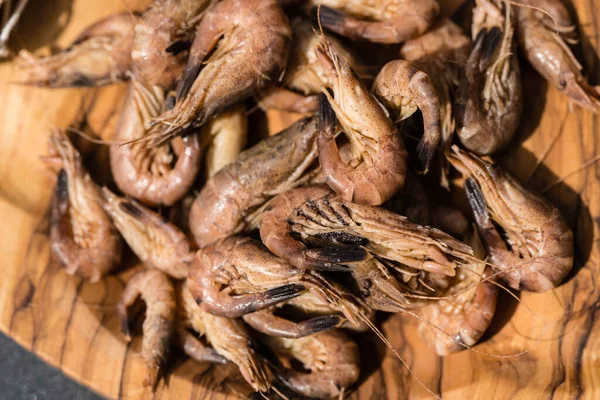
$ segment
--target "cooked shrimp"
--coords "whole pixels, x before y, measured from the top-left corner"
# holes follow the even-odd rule
[[[202,153],[200,141],[197,133],[193,132],[183,138],[183,150],[179,152],[176,162],[173,146],[174,142],[155,148],[148,149],[141,143],[134,143],[130,145],[110,145],[110,165],[116,184],[124,193],[145,203],[152,206],[163,205],[170,206],[174,204],[186,194],[192,186],[200,168],[200,162]],[[133,78],[117,125],[115,139],[121,141],[129,141],[145,135],[145,129],[153,116],[158,116],[165,100],[163,90],[155,86],[149,87],[138,80]]]
[[[456,126],[453,111],[453,105],[455,94],[469,54],[471,46],[470,38],[466,36],[462,29],[450,20],[446,18],[438,22],[430,31],[419,37],[408,41],[403,44],[400,51],[400,58],[413,62],[430,77],[436,89],[440,103],[441,137],[441,151],[447,151],[451,145]],[[448,164],[444,157],[441,157],[440,183],[444,188],[449,189],[449,183],[447,178]]]
[[[189,267],[194,256],[187,238],[176,226],[166,221],[158,214],[146,208],[134,201],[116,195],[106,188],[103,188],[104,204],[105,210],[109,213],[122,236],[134,252],[147,267],[159,269],[177,279],[183,279],[187,277]]]
[[[135,26],[131,56],[132,60],[132,70],[136,77],[146,84],[152,86],[158,86],[166,90],[172,87],[182,75],[187,57],[186,49],[190,46],[195,26],[205,8],[210,4],[210,0],[156,0],[144,12]]]
[[[449,160],[464,176],[468,177],[465,187],[482,239],[489,252],[489,262],[496,268],[505,272],[502,276],[512,288],[540,292],[548,291],[560,284],[573,266],[573,235],[558,209],[541,196],[525,189],[513,178],[499,167],[453,147],[454,154],[449,156]],[[496,229],[492,221],[501,227],[506,238],[506,242]]]
[[[442,137],[441,114],[441,106],[436,87],[428,75],[411,62],[403,60],[396,60],[388,63],[381,69],[374,82],[372,90],[375,96],[382,102],[395,118],[396,122],[401,121],[409,117],[418,109],[422,112],[424,128],[423,136],[417,147],[418,156],[425,173],[428,171],[437,147]]]
[[[280,110],[304,113],[318,111],[318,96],[323,86],[331,86],[330,76],[316,57],[314,50],[319,43],[320,37],[314,30],[309,22],[302,19],[297,18],[291,22],[293,37],[290,56],[282,82],[282,86],[271,86],[260,94],[259,103],[262,109],[272,108]],[[356,55],[343,45],[340,41],[330,38],[330,43],[336,50],[349,64],[352,69],[356,71],[361,68],[361,64]]]
[[[596,112],[600,111],[600,87],[589,85],[581,73],[582,66],[577,60],[566,42],[570,38],[556,35],[557,28],[547,15],[529,7],[517,7],[517,33],[521,52],[538,72],[547,80],[577,104]],[[558,31],[568,35],[575,32],[575,26],[571,21],[568,12],[558,0],[546,0],[542,1],[524,0],[525,4],[538,7],[550,13],[558,23]]]
[[[316,50],[317,57],[329,75],[329,86],[333,91],[333,96],[324,89],[320,104],[319,137],[318,141],[320,165],[326,177],[326,183],[346,200],[364,204],[378,205],[387,201],[403,186],[407,164],[407,153],[396,127],[381,104],[367,91],[347,62],[329,43],[324,36]],[[336,141],[336,118],[340,121],[341,125],[351,144],[353,158],[349,165],[342,161]]]
[[[358,347],[354,341],[338,330],[332,330],[301,338],[262,337],[266,344],[280,357],[286,359],[294,359],[301,362],[306,371],[297,371],[292,368],[281,368],[276,375],[289,387],[300,394],[314,398],[322,398],[343,397],[344,390],[353,385],[358,379],[360,370],[359,361],[359,352]]]
[[[471,151],[481,155],[491,154],[505,147],[511,140],[518,126],[522,109],[522,97],[519,65],[515,52],[513,21],[510,3],[506,2],[503,7],[493,2],[504,3],[504,0],[478,0],[473,15],[473,25],[476,36],[465,70],[466,76],[459,87],[455,106],[457,126],[457,134],[462,144]]]
[[[155,124],[148,137],[143,140],[153,146],[163,143],[187,130],[192,126],[201,126],[219,112],[235,103],[255,94],[273,80],[278,79],[286,64],[291,38],[291,31],[287,18],[275,0],[224,0],[209,7],[198,26],[188,62],[178,88],[178,98],[175,107],[155,119]]]
[[[477,343],[489,326],[495,312],[498,293],[498,288],[488,280],[492,275],[492,269],[484,263],[485,252],[476,232],[468,242],[474,250],[475,256],[483,261],[473,260],[472,265],[462,269],[453,279],[448,289],[442,292],[441,296],[446,298],[432,301],[418,312],[424,320],[419,325],[419,333],[424,342],[433,347],[438,355],[443,356],[463,350]]]
[[[226,166],[234,162],[246,145],[248,132],[246,112],[244,105],[240,104],[232,109],[218,115],[206,124],[202,129],[200,134],[204,141],[210,142],[205,153],[205,174],[208,179]]]
[[[137,21],[137,17],[130,13],[121,13],[106,18],[92,25],[82,32],[72,45],[57,54],[38,59],[29,53],[23,50],[19,53],[18,69],[22,77],[21,83],[32,85],[48,87],[97,86],[119,82],[127,78],[127,72],[131,67],[131,54],[134,32],[134,27]]]
[[[317,126],[316,117],[311,118],[303,118],[282,132],[266,139],[240,154],[235,162],[223,168],[208,181],[194,202],[190,214],[190,227],[199,246],[203,247],[229,235],[245,231],[255,227],[257,215],[261,213],[264,205],[269,199],[280,193],[306,182],[310,175],[309,169],[317,157],[316,139],[317,135]]]
[[[131,277],[123,291],[122,296],[117,308],[121,323],[121,329],[127,340],[130,341],[129,319],[127,309],[133,305],[140,295],[146,306],[146,314],[143,325],[143,337],[141,354],[145,361],[148,369],[148,379],[146,384],[154,388],[160,366],[166,359],[174,329],[176,310],[176,298],[173,286],[168,277],[161,271],[154,269],[146,269]]]
[[[247,382],[252,386],[255,391],[264,392],[269,391],[270,385],[267,367],[264,360],[257,354],[255,346],[242,321],[213,315],[203,310],[195,301],[186,284],[183,284],[179,292],[181,304],[186,324],[199,334],[206,337],[207,341],[219,355],[236,364]]]
[[[336,309],[342,312],[353,323],[363,318],[363,306],[361,302],[350,301],[318,274],[299,270],[269,252],[261,243],[249,238],[231,236],[199,250],[188,277],[188,286],[192,294],[204,310],[220,316],[233,318],[264,309],[299,295],[305,288]]]
[[[370,255],[359,249],[365,248],[371,253],[379,258],[398,262],[408,267],[454,277],[456,268],[468,263],[472,258],[472,251],[469,246],[436,229],[410,222],[404,217],[379,207],[354,204],[343,199],[323,186],[310,186],[291,190],[280,195],[273,200],[264,212],[260,232],[262,241],[271,251],[299,268],[329,267],[349,271],[349,268],[339,264],[350,264],[367,260]],[[342,243],[351,246],[314,249],[308,250],[302,242],[294,238],[293,233],[300,235],[303,241],[314,237],[334,242]]]
[[[311,0],[310,5],[320,6],[317,15],[322,26],[336,33],[349,38],[389,44],[401,42],[424,34],[436,20],[439,14],[439,3],[435,0]]]
[[[64,133],[57,132],[52,134],[50,138],[57,157],[61,159],[58,163],[50,158],[50,162],[56,164],[62,168],[58,176],[51,207],[51,249],[69,275],[75,274],[92,282],[96,282],[119,265],[122,247],[119,235],[110,217],[103,209],[103,200],[98,187],[92,180],[82,163],[80,155]]]

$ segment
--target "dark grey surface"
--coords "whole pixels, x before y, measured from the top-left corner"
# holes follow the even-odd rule
[[[96,400],[101,398],[96,394],[67,377],[57,369],[46,364],[40,359],[17,344],[4,334],[0,333],[0,400],[50,400],[59,399]]]

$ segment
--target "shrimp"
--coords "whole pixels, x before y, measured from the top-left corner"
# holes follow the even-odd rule
[[[434,0],[310,0],[311,5],[318,6],[316,13],[322,26],[338,34],[357,40],[366,40],[371,42],[391,44],[398,43],[417,37],[425,33],[435,22],[440,12],[438,1]]]
[[[205,153],[205,174],[208,179],[226,166],[234,162],[239,154],[246,145],[248,132],[246,112],[244,105],[240,104],[229,110],[218,115],[201,128],[200,136],[205,140],[210,141]]]
[[[121,329],[127,341],[131,340],[129,325],[129,318],[127,309],[133,305],[140,295],[146,306],[146,314],[143,326],[143,337],[141,354],[146,363],[148,374],[147,385],[154,388],[161,364],[166,360],[174,330],[176,313],[176,298],[173,285],[164,273],[155,269],[146,269],[131,277],[124,289],[117,309],[121,324]]]
[[[433,347],[438,355],[443,356],[463,350],[477,343],[489,326],[495,312],[498,294],[498,289],[491,280],[492,270],[484,261],[474,261],[468,268],[462,269],[453,279],[448,289],[442,292],[442,296],[446,298],[431,302],[419,311],[423,319],[419,326],[419,333],[424,342]],[[475,252],[475,256],[481,260],[485,259],[485,251],[475,231],[468,241]]]
[[[374,94],[396,118],[396,123],[409,117],[418,109],[422,112],[424,128],[423,136],[417,147],[418,156],[425,173],[428,171],[437,147],[442,137],[441,114],[441,106],[436,87],[428,75],[411,62],[403,60],[396,60],[388,63],[381,69],[374,82],[372,90]]]
[[[60,156],[60,163],[51,156],[48,161],[62,167],[58,175],[51,206],[51,230],[50,235],[52,251],[65,268],[66,273],[70,275],[75,274],[91,282],[96,282],[118,266],[121,258],[122,244],[118,233],[110,217],[103,209],[103,200],[98,187],[92,180],[82,163],[81,156],[64,133],[56,131],[50,138],[56,156]]]
[[[166,221],[158,214],[144,207],[135,201],[120,197],[116,195],[106,188],[103,188],[102,193],[105,200],[104,206],[106,211],[112,218],[117,228],[133,251],[147,267],[158,269],[177,279],[183,279],[187,277],[189,268],[194,256],[187,238],[176,226]]]
[[[189,48],[196,23],[204,10],[209,4],[210,0],[156,0],[144,12],[136,25],[131,55],[132,61],[132,70],[136,77],[147,84],[153,86],[158,86],[166,90],[172,87],[182,75],[187,57],[186,48]]]
[[[271,86],[260,94],[259,105],[264,109],[272,108],[280,110],[304,113],[309,112],[314,112],[318,110],[318,96],[323,86],[331,86],[330,75],[323,69],[323,65],[319,62],[314,51],[320,40],[320,36],[315,33],[310,23],[297,17],[291,23],[293,38],[290,56],[282,82],[282,86]],[[331,44],[336,50],[349,64],[352,69],[356,71],[362,67],[357,56],[336,39],[330,37]]]
[[[329,88],[333,89],[334,96],[324,89],[320,101],[320,113],[318,147],[320,165],[326,177],[326,183],[346,200],[364,204],[378,205],[387,201],[403,186],[407,165],[407,152],[396,127],[381,104],[371,95],[347,63],[324,36],[316,50],[317,57],[329,75]],[[349,165],[342,161],[336,141],[336,119],[338,119],[351,144],[353,158]]]
[[[129,13],[123,13],[110,16],[92,25],[82,32],[68,48],[54,55],[37,59],[31,54],[23,50],[19,54],[18,70],[22,77],[21,83],[31,85],[54,88],[65,87],[98,86],[116,83],[126,79],[127,73],[131,67],[131,52],[133,43],[134,29],[138,19],[136,15]]]
[[[258,311],[297,296],[306,288],[318,297],[342,312],[353,323],[363,317],[362,303],[349,301],[345,298],[321,276],[316,273],[299,270],[269,252],[261,243],[249,238],[231,236],[198,251],[188,277],[188,286],[196,301],[201,304],[202,309],[213,314],[231,318],[240,317],[251,312]]]
[[[575,26],[571,21],[568,12],[560,2],[555,0],[534,1],[526,0],[525,4],[538,7],[550,13],[554,19],[558,21],[558,32],[567,34],[567,37],[560,36],[555,33],[557,29],[550,19],[539,11],[528,7],[518,7],[517,12],[517,35],[521,52],[538,72],[549,82],[576,104],[596,112],[600,111],[600,87],[588,85],[581,72],[581,66],[565,41],[569,41],[568,35],[575,32]]]
[[[454,154],[448,156],[450,161],[467,179],[465,187],[481,237],[489,253],[489,262],[496,268],[504,272],[501,276],[512,288],[538,292],[548,291],[560,284],[573,266],[573,235],[558,209],[541,196],[525,189],[513,178],[499,167],[461,150],[453,146]],[[507,241],[500,236],[493,222],[502,228]]]
[[[276,197],[265,210],[260,228],[261,240],[271,251],[299,268],[309,268],[313,266],[338,267],[342,270],[349,270],[341,265],[369,260],[369,252],[379,258],[397,262],[412,268],[454,277],[456,268],[469,263],[472,258],[472,251],[469,246],[436,229],[410,222],[404,217],[379,207],[354,204],[343,199],[324,186],[311,186],[291,190]],[[302,242],[294,238],[293,233],[300,235],[304,242],[309,238],[319,238],[333,242],[338,242],[351,246],[314,249],[309,250]],[[358,251],[357,247],[368,250],[368,252]]]
[[[210,178],[192,205],[189,224],[198,245],[203,247],[229,235],[249,230],[256,225],[256,216],[261,214],[265,204],[272,197],[307,181],[311,175],[309,168],[317,160],[317,122],[315,117],[311,118],[303,118],[282,132],[266,139],[240,154],[234,163],[228,165]]]
[[[266,392],[270,389],[269,372],[264,360],[256,353],[256,347],[242,321],[213,315],[205,311],[197,304],[184,282],[179,289],[180,302],[184,316],[185,324],[206,338],[207,342],[212,346],[218,355],[236,364],[245,379],[255,391]],[[207,353],[203,350],[203,356]]]
[[[400,58],[410,61],[416,65],[430,77],[436,89],[440,104],[441,136],[441,146],[442,152],[449,150],[455,130],[456,124],[453,113],[453,103],[463,70],[469,55],[471,44],[470,38],[466,36],[462,29],[450,20],[446,18],[438,22],[430,31],[419,37],[405,42],[400,49]],[[449,167],[445,158],[441,157],[441,166],[440,183],[444,188],[449,189],[449,183],[447,177]]]
[[[0,1],[0,7],[3,15],[2,16],[0,35],[0,59],[9,57],[12,53],[7,46],[8,41],[11,33],[17,24],[29,0],[16,0],[17,4],[13,7],[12,0],[7,0],[3,1]]]
[[[190,50],[190,56],[177,90],[177,102],[174,108],[155,118],[155,123],[148,136],[144,140],[151,146],[156,146],[184,133],[192,126],[201,126],[219,112],[239,101],[257,93],[273,79],[278,78],[286,63],[292,34],[287,18],[276,0],[224,0],[209,7],[204,14],[197,28],[195,39]]]
[[[514,33],[510,3],[506,2],[504,8],[495,5],[492,0],[477,0],[477,5],[473,13],[473,25],[476,36],[465,70],[466,77],[460,84],[455,105],[457,128],[457,134],[462,144],[471,151],[481,155],[491,154],[505,147],[511,140],[517,128],[522,110],[522,98],[519,66],[515,51]]]
[[[148,149],[141,143],[135,143],[124,146],[114,145],[110,146],[110,165],[116,184],[122,192],[147,204],[153,206],[163,205],[170,206],[174,204],[186,194],[193,184],[199,170],[202,153],[200,140],[197,133],[193,132],[182,138],[183,147],[174,163],[173,142],[156,148]],[[165,100],[164,91],[156,86],[150,88],[134,77],[130,85],[118,123],[115,136],[116,140],[127,141],[138,138],[143,136],[151,118],[159,114]]]
[[[344,391],[357,381],[360,373],[359,352],[358,347],[355,342],[343,333],[337,330],[332,330],[301,338],[263,337],[264,342],[275,352],[278,357],[285,359],[294,359],[300,361],[306,371],[297,371],[292,368],[280,368],[276,375],[286,386],[303,395],[313,398],[329,398],[336,397],[343,398]]]

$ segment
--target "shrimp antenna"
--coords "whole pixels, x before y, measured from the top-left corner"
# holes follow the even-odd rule
[[[324,37],[325,35],[322,27],[321,18],[321,4],[318,4],[317,9],[317,21],[321,35],[322,36]]]
[[[555,26],[556,32],[557,35],[560,36],[560,32],[559,25],[557,21],[550,12],[547,11],[539,7],[534,6],[521,3],[517,1],[511,0],[505,0],[506,2],[507,3],[513,5],[517,7],[525,8],[529,8],[534,10],[539,11],[548,16],[551,18]]]
[[[133,22],[136,22],[137,19],[134,12],[131,7],[127,4],[126,0],[120,0],[121,4],[123,5],[130,16]]]
[[[539,192],[543,194],[547,192],[555,187],[570,177],[581,171],[582,171],[596,163],[600,160],[600,154],[593,157],[593,158],[574,170],[571,171],[562,177],[558,179],[553,183],[544,188],[544,189]]]
[[[109,140],[98,139],[84,132],[77,128],[73,127],[66,127],[65,130],[72,133],[76,134],[86,140],[92,143],[104,145],[117,145],[121,143],[121,141]]]

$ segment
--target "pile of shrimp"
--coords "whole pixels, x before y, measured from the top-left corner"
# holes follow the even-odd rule
[[[572,17],[558,0],[475,0],[470,33],[441,15],[437,0],[278,1],[274,0],[155,0],[147,9],[110,16],[88,27],[68,48],[41,59],[22,51],[17,60],[24,84],[50,88],[109,85],[125,81],[128,88],[112,140],[101,144],[109,146],[109,162],[88,166],[75,144],[73,130],[57,129],[51,133],[49,151],[42,159],[57,176],[51,204],[51,251],[66,273],[94,283],[119,270],[123,253],[129,248],[145,266],[125,284],[117,309],[125,340],[130,340],[136,320],[131,309],[140,298],[145,304],[141,353],[149,371],[145,384],[156,387],[172,354],[179,350],[200,363],[233,363],[254,392],[341,399],[360,384],[360,356],[355,337],[372,331],[397,355],[378,327],[380,313],[404,313],[419,319],[422,340],[441,356],[474,348],[493,320],[500,290],[549,291],[561,284],[573,266],[573,233],[555,205],[517,181],[491,159],[509,144],[519,124],[523,104],[518,53],[575,104],[597,112],[600,108],[599,89],[588,84],[570,47],[577,39]],[[271,109],[304,114],[288,127],[270,137],[247,116]],[[387,62],[377,64],[372,52],[387,53]],[[100,179],[91,170],[111,171],[111,179]],[[465,194],[461,205],[450,192]]]

